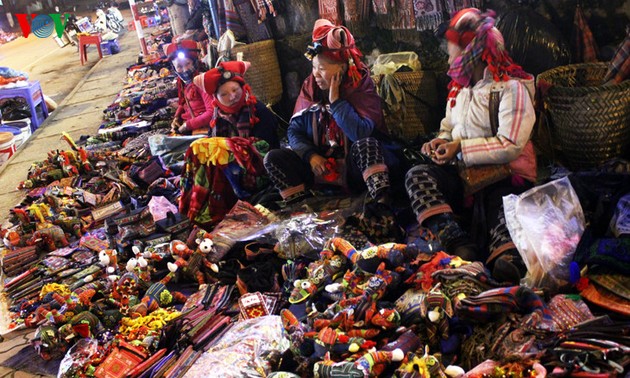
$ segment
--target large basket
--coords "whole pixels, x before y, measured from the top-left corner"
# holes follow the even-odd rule
[[[439,122],[437,116],[439,107],[437,91],[436,76],[433,71],[414,71],[410,72],[397,72],[393,74],[395,81],[399,86],[404,97],[402,109],[389,109],[384,101],[383,108],[386,125],[390,133],[394,136],[410,141],[416,138],[430,133],[436,130]],[[372,77],[381,96],[382,96],[381,87],[382,75],[377,75]]]
[[[267,40],[233,47],[230,54],[231,58],[235,60],[240,57],[237,55],[242,52],[242,60],[251,62],[251,66],[245,74],[245,80],[251,87],[255,96],[263,103],[272,105],[276,103],[281,99],[283,89],[280,68],[276,52],[274,39]]]
[[[560,157],[569,168],[576,170],[594,168],[611,159],[627,156],[630,148],[630,80],[614,85],[601,85],[607,69],[607,63],[585,63],[561,66],[541,73],[537,78],[537,85],[543,95],[542,99],[545,111],[550,121],[551,139],[554,150],[560,153]]]

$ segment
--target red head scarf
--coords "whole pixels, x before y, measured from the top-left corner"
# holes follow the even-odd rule
[[[213,96],[213,106],[227,114],[235,114],[240,112],[244,106],[248,106],[250,115],[250,123],[252,126],[259,121],[255,114],[255,106],[257,99],[253,94],[251,88],[246,82],[244,78],[244,74],[250,66],[250,62],[236,61],[230,61],[226,62],[222,62],[216,67],[204,73],[197,76],[193,79],[193,83],[203,91]],[[229,81],[233,81],[239,83],[243,90],[243,94],[239,102],[231,106],[227,106],[221,103],[216,97],[216,93],[220,86]],[[218,114],[215,114],[211,122],[211,126],[215,127]]]
[[[348,73],[352,80],[354,85],[358,85],[362,72],[365,67],[361,60],[362,54],[355,44],[354,37],[346,27],[342,26],[336,26],[326,19],[319,19],[315,22],[312,37],[313,42],[322,44],[320,53],[329,59],[336,62],[348,63],[349,67]]]

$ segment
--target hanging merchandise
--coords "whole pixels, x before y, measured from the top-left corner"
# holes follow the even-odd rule
[[[259,21],[262,22],[266,21],[269,16],[276,17],[277,15],[276,11],[273,4],[273,0],[256,0],[251,2],[254,7]]]
[[[400,29],[404,30],[413,29],[415,28],[415,17],[413,0],[395,0],[396,5],[391,7],[393,12],[391,15],[390,20],[391,23],[390,28],[394,30]]]
[[[416,28],[419,30],[436,30],[441,23],[445,21],[445,8],[443,2],[439,0],[414,0],[414,7],[416,23]]]
[[[505,41],[505,47],[515,62],[519,62],[525,71],[536,76],[546,70],[569,63],[571,59],[570,50],[559,29],[552,23],[529,7],[525,6],[513,7],[497,18],[496,26],[501,32]]]
[[[354,34],[359,35],[366,34],[369,27],[370,5],[370,0],[344,0],[344,25],[350,29]]]
[[[234,0],[234,6],[239,16],[247,35],[247,41],[250,43],[270,39],[273,37],[267,21],[261,21],[256,12],[250,0]]]
[[[597,62],[598,48],[581,6],[577,4],[573,22],[572,40],[573,54],[576,63],[582,62],[586,63]]]
[[[342,21],[341,18],[339,0],[318,0],[319,8],[319,18],[329,19],[333,24],[337,25],[341,25]]]

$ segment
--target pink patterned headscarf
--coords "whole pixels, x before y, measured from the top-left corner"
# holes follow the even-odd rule
[[[503,36],[495,26],[494,11],[483,13],[477,8],[468,8],[460,11],[452,18],[445,36],[449,42],[455,43],[463,49],[461,55],[454,60],[449,69],[448,74],[452,80],[449,85],[451,89],[448,98],[453,100],[461,88],[469,86],[471,81],[475,66],[480,62],[486,63],[489,71],[492,72],[494,81],[506,81],[513,77],[528,79],[533,76],[523,71],[522,67],[514,62],[505,49]]]
[[[363,71],[364,65],[361,60],[362,54],[355,44],[355,39],[348,29],[344,26],[337,26],[326,19],[317,19],[314,25],[312,36],[312,41],[321,43],[324,48],[322,54],[331,60],[338,62],[349,63],[349,69],[348,73],[355,84],[361,79],[360,72]]]

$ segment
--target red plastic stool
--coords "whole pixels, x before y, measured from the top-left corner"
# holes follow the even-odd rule
[[[148,26],[148,17],[146,16],[140,16],[139,18],[141,25],[143,28],[147,28]]]
[[[81,56],[81,64],[84,65],[87,60],[87,45],[95,45],[97,49],[99,54],[99,58],[102,58],[103,56],[101,48],[101,34],[95,34],[93,35],[79,35],[79,52]]]

